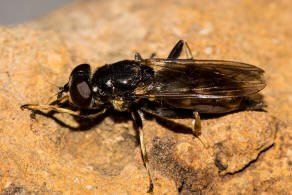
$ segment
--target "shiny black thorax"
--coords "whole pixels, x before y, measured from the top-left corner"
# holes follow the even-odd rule
[[[152,68],[142,65],[135,61],[127,60],[123,60],[125,61],[120,61],[116,63],[104,66],[97,69],[93,75],[91,82],[93,91],[99,95],[107,100],[113,100],[111,99],[122,100],[130,100],[132,95],[133,90],[140,84],[147,82],[151,78],[152,78],[154,73]]]
[[[113,106],[115,110],[124,111],[128,110],[132,103],[134,103],[134,96],[133,92],[138,86],[148,84],[154,76],[154,72],[152,68],[149,67],[132,60],[124,60],[112,64],[108,64],[101,67],[95,70],[95,71],[92,75],[88,64],[83,64],[76,67],[72,72],[69,79],[68,88],[70,95],[73,104],[81,108],[89,108],[87,109],[98,108],[104,106]]]

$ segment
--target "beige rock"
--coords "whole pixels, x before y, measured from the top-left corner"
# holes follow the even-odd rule
[[[289,194],[292,190],[292,158],[291,145],[292,137],[291,106],[292,82],[291,31],[292,6],[288,0],[278,1],[190,1],[108,1],[80,1],[58,10],[37,21],[13,28],[0,27],[0,189],[0,193],[79,194],[145,194],[148,187],[148,178],[140,154],[140,150],[130,117],[117,113],[95,121],[84,121],[62,114],[56,114],[54,119],[38,114],[35,120],[31,119],[29,111],[21,111],[19,105],[26,103],[47,103],[55,96],[57,89],[54,85],[61,86],[66,82],[73,67],[80,63],[89,63],[96,67],[124,59],[132,59],[135,51],[139,51],[145,58],[154,52],[160,57],[167,56],[169,51],[178,39],[186,39],[192,49],[195,58],[222,59],[241,61],[257,65],[266,70],[267,86],[263,93],[268,104],[267,112],[240,112],[202,121],[202,130],[211,147],[209,153],[191,133],[191,119],[177,120],[173,123],[165,121],[145,120],[144,125],[146,146],[149,154],[150,167],[154,178],[154,194],[191,194],[198,192],[209,194],[238,194],[257,193]]]

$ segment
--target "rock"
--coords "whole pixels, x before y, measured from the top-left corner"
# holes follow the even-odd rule
[[[202,120],[202,132],[211,147],[207,150],[191,132],[191,119],[183,119],[171,121],[157,120],[145,115],[144,127],[146,147],[149,155],[150,168],[154,179],[154,194],[191,194],[195,193],[218,194],[241,194],[266,192],[273,194],[289,194],[292,190],[291,168],[292,164],[291,142],[292,138],[291,107],[291,43],[291,25],[287,25],[291,21],[292,7],[288,0],[277,2],[221,1],[216,2],[184,1],[178,3],[147,1],[124,2],[117,1],[87,1],[77,2],[55,11],[41,19],[16,27],[0,27],[0,166],[0,192],[4,194],[19,193],[61,194],[65,193],[88,194],[145,194],[148,188],[148,177],[141,158],[139,145],[129,116],[122,113],[111,113],[102,118],[90,121],[76,118],[63,114],[57,114],[50,118],[44,114],[36,115],[36,119],[31,119],[29,111],[20,111],[20,105],[27,103],[38,103],[45,104],[55,98],[58,88],[66,83],[73,67],[81,63],[89,63],[94,67],[124,59],[133,59],[134,52],[139,51],[145,58],[154,52],[160,57],[165,57],[178,39],[187,40],[193,51],[194,58],[222,59],[241,61],[257,65],[266,70],[267,86],[263,93],[268,104],[267,112],[244,111]]]

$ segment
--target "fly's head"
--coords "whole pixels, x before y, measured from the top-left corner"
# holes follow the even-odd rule
[[[58,95],[58,100],[62,97],[64,92],[67,92],[69,97],[68,99],[70,103],[77,107],[84,109],[88,109],[96,107],[99,105],[103,104],[100,100],[99,98],[94,92],[92,88],[91,79],[91,70],[90,65],[86,64],[81,64],[74,68],[70,75],[69,82],[62,87],[59,92]]]
[[[137,102],[134,95],[134,91],[139,84],[144,86],[154,75],[153,70],[149,67],[143,66],[135,61],[125,60],[112,64],[105,65],[99,68],[91,75],[91,69],[89,64],[81,64],[74,68],[70,76],[69,81],[59,92],[58,99],[60,100],[64,92],[68,93],[68,99],[71,104],[82,109],[92,109],[104,107],[111,107],[116,110],[121,111],[127,111]]]

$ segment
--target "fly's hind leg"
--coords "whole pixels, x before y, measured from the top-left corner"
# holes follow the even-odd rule
[[[167,58],[168,59],[177,59],[181,54],[183,48],[184,42],[183,40],[179,40],[173,48]]]
[[[139,134],[139,138],[141,150],[142,157],[144,164],[145,167],[147,171],[149,179],[149,186],[148,193],[152,193],[153,191],[153,182],[151,173],[149,167],[149,163],[147,155],[147,153],[144,141],[144,137],[143,128],[142,119],[139,112],[134,111],[132,112],[131,113],[134,123],[134,125]]]
[[[201,131],[201,123],[200,116],[198,112],[193,112],[194,117],[192,130],[195,137],[197,137],[207,150],[208,148],[209,150],[209,144],[208,142],[202,134]]]
[[[182,41],[184,40],[179,40],[173,48],[169,54],[167,58],[168,59],[176,59],[180,57],[182,51],[184,46],[185,46],[186,55],[187,59],[193,59],[192,53],[187,43],[188,42]],[[143,59],[139,53],[137,52],[136,52],[134,57],[135,61],[142,61]],[[155,53],[152,53],[149,59],[153,59],[156,55]]]
[[[201,131],[201,123],[200,116],[198,112],[193,112],[193,117],[194,117],[192,129],[193,135],[200,140],[200,141],[207,150],[208,150],[209,154],[211,154],[208,149],[209,149],[209,144],[208,142],[202,134]],[[179,113],[171,111],[172,110],[156,110],[156,113],[154,110],[156,109],[147,109],[147,107],[141,107],[143,108],[139,108],[144,112],[147,113],[161,119],[169,120],[172,118],[178,118],[184,114],[184,112]],[[186,116],[189,117],[189,116],[190,115]]]
[[[183,47],[185,48],[186,56],[187,59],[193,59],[193,56],[189,46],[188,43],[182,40],[178,41],[171,51],[167,59],[175,59],[179,58],[183,49]]]
[[[193,56],[190,48],[187,42],[183,42],[185,43],[185,50],[187,59],[193,59]]]

